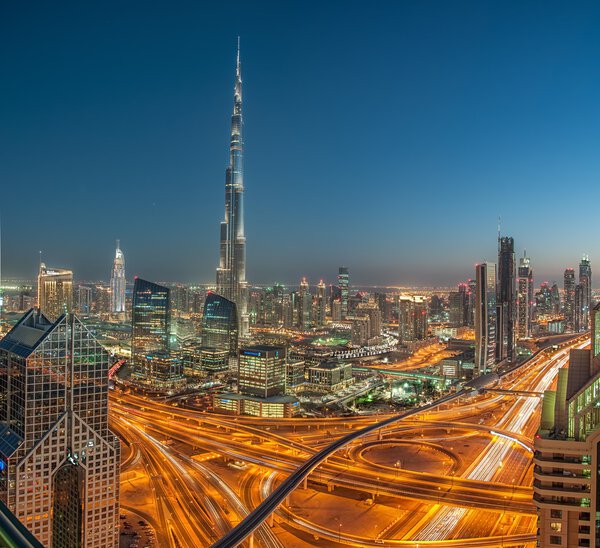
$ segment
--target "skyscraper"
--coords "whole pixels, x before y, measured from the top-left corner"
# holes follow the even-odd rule
[[[135,277],[132,305],[132,360],[135,367],[137,376],[153,384],[165,386],[179,381],[181,376],[181,365],[170,356],[170,295],[169,288]]]
[[[321,326],[325,325],[326,317],[326,286],[323,280],[321,280],[317,286],[316,309],[316,322],[317,326]]]
[[[110,309],[112,314],[121,314],[125,312],[125,291],[126,287],[125,268],[125,262],[124,255],[120,248],[120,243],[118,239],[116,245],[116,249],[110,283],[111,297],[111,305]]]
[[[38,306],[50,320],[54,321],[64,313],[72,311],[73,307],[73,274],[71,270],[62,269],[48,268],[44,263],[40,263],[40,267],[38,277]]]
[[[47,548],[101,548],[118,546],[120,446],[118,439],[108,428],[108,379],[109,355],[74,314],[63,315],[53,322],[41,311],[31,309],[0,342],[0,426],[2,442],[0,446],[0,498]]]
[[[512,237],[499,237],[498,241],[497,304],[498,309],[497,328],[497,342],[496,353],[498,361],[506,359],[512,360],[514,358],[515,342],[516,297],[515,282],[515,264],[514,241]]]
[[[574,269],[569,268],[564,271],[564,308],[565,326],[567,332],[572,332],[575,327],[575,278]]]
[[[531,267],[530,259],[525,254],[520,260],[518,271],[517,290],[517,335],[519,339],[530,337],[531,333],[531,325],[533,313],[534,290],[533,285],[533,271]]]
[[[476,346],[475,351],[475,372],[481,374],[488,372],[494,367],[496,352],[497,309],[496,304],[496,265],[492,263],[480,263],[476,267],[475,325]]]
[[[341,318],[344,319],[348,316],[348,306],[349,284],[349,271],[347,267],[341,265],[338,272],[338,285],[340,294],[341,308]]]
[[[590,261],[588,255],[583,255],[582,259],[579,266],[579,283],[582,287],[581,314],[581,330],[585,330],[589,328],[590,313],[592,306],[592,282],[591,278],[592,274]]]
[[[226,172],[225,197],[225,216],[220,226],[220,260],[216,278],[217,292],[224,297],[236,303],[239,316],[239,332],[242,337],[247,336],[249,325],[247,310],[246,253],[246,242],[244,230],[244,213],[243,200],[244,192],[243,169],[243,149],[242,86],[239,42],[238,38],[236,73],[234,89],[234,101],[231,125],[230,148],[230,160]]]
[[[303,330],[311,328],[312,306],[312,302],[313,298],[306,278],[303,278],[300,283],[298,296],[297,309],[298,318],[297,321],[298,328]]]
[[[238,387],[241,394],[266,398],[285,394],[286,370],[286,351],[284,347],[261,345],[255,345],[240,349],[239,354]]]
[[[237,356],[238,340],[238,326],[237,311],[235,302],[229,300],[215,293],[209,293],[206,298],[202,322],[202,347],[222,351],[226,351],[227,355],[233,357]]]

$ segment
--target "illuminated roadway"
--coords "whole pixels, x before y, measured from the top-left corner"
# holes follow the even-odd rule
[[[530,452],[513,441],[489,433],[495,431],[528,445],[537,426],[531,418],[539,405],[539,398],[495,394],[471,396],[464,391],[400,416],[364,416],[323,419],[262,419],[205,414],[196,410],[177,407],[131,395],[111,396],[112,422],[120,425],[119,434],[133,443],[134,450],[124,463],[125,467],[143,462],[155,490],[159,546],[205,546],[219,537],[214,546],[234,546],[242,542],[233,534],[249,522],[261,546],[281,546],[280,542],[266,523],[277,507],[319,464],[318,479],[313,473],[312,480],[329,485],[344,486],[371,493],[377,476],[379,494],[439,502],[429,507],[421,525],[413,527],[413,541],[385,538],[385,545],[425,543],[442,546],[465,545],[465,539],[453,538],[467,528],[484,531],[488,524],[478,525],[480,519],[473,507],[489,507],[502,512],[510,502],[510,512],[521,512],[524,520],[532,520],[531,486],[511,483],[510,469],[527,470],[531,462]],[[459,475],[450,477],[404,470],[382,469],[358,457],[358,449],[365,446],[406,441],[437,429],[464,435],[486,435],[490,445]],[[240,496],[212,469],[160,441],[165,435],[193,447],[212,448],[222,454],[259,465],[241,476]],[[502,388],[541,392],[550,386],[559,367],[566,361],[568,350],[548,351],[533,359],[523,373],[506,375]],[[278,511],[296,527],[356,546],[378,544],[374,538],[332,531],[298,516],[284,506]],[[502,538],[506,546],[531,543],[533,535],[508,534]],[[272,502],[279,491],[284,493],[272,507],[261,512],[251,511],[262,498]],[[498,538],[468,539],[468,546],[499,546]],[[485,425],[460,422],[476,416],[487,417]],[[337,428],[351,432],[324,448],[338,433]],[[426,527],[428,522],[437,522],[439,534]],[[346,456],[332,454],[349,444]],[[390,536],[399,528],[393,524],[385,530]],[[376,431],[385,426],[386,430],[378,441]]]

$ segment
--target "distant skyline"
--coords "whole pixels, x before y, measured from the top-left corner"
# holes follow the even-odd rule
[[[240,34],[244,86],[247,270],[249,283],[298,283],[301,277],[334,283],[339,265],[349,266],[352,285],[451,285],[475,275],[474,263],[497,260],[496,219],[502,216],[502,233],[514,237],[517,258],[528,249],[537,287],[542,280],[562,282],[564,268],[577,268],[583,252],[600,268],[599,221],[592,208],[600,199],[600,68],[600,4],[593,2],[423,2],[219,3],[108,2],[102,3],[9,3],[0,7],[0,169],[3,277],[35,278],[41,249],[47,265],[73,269],[76,279],[109,279],[117,237],[125,254],[127,278],[213,283],[219,254],[218,224],[223,215],[223,179],[227,160],[237,38]]]

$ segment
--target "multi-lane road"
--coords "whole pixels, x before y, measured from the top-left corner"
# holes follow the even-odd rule
[[[149,484],[144,496],[149,521],[157,528],[159,546],[237,546],[245,540],[262,546],[339,544],[356,545],[407,545],[419,542],[442,546],[526,546],[534,540],[535,524],[531,485],[531,441],[537,427],[540,399],[534,396],[492,393],[482,394],[467,388],[427,407],[398,416],[366,416],[317,419],[260,419],[209,414],[130,394],[111,395],[111,423],[131,449],[122,467]],[[551,386],[560,367],[567,361],[569,348],[584,346],[584,339],[568,342],[560,349],[546,348],[518,371],[504,377],[498,386],[504,389],[540,393]],[[444,459],[453,463],[451,476],[443,466],[420,470],[372,462],[364,448],[376,448],[379,453],[401,454],[404,446],[427,444],[445,447]],[[377,535],[362,530],[358,519],[343,530],[327,521],[328,491],[334,491],[336,505],[344,506],[344,513],[352,513],[356,499],[371,499],[373,517],[385,507],[396,509],[397,518],[382,522]],[[323,505],[323,511],[299,515],[294,504],[303,487],[311,487]],[[124,506],[139,506],[124,490]],[[418,508],[418,512],[401,512],[403,507]],[[245,463],[225,466],[224,459]],[[278,522],[286,527],[271,528]],[[411,513],[411,519],[399,517]]]

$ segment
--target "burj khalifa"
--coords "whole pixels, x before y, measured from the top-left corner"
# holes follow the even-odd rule
[[[239,331],[241,337],[245,337],[248,333],[246,265],[246,242],[244,230],[244,214],[243,199],[244,195],[243,172],[243,148],[242,87],[239,39],[238,37],[237,56],[233,111],[231,121],[230,154],[229,165],[226,170],[225,195],[225,215],[220,227],[220,260],[216,278],[217,292],[224,297],[236,303],[239,317]]]

